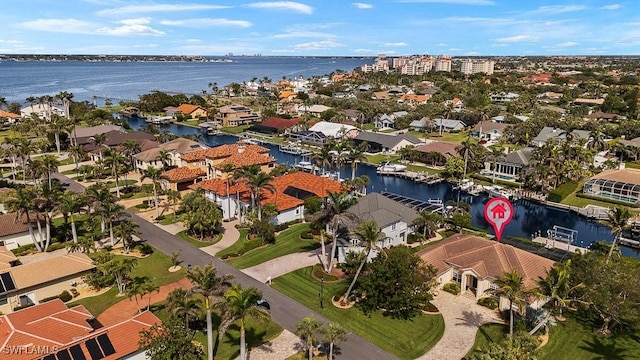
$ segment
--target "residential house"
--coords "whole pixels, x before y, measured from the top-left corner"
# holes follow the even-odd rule
[[[353,109],[347,109],[342,112],[346,119],[347,120],[356,123],[363,123],[365,120],[365,116],[361,111]]]
[[[177,112],[178,112],[178,108],[173,106],[168,106],[162,109],[164,111],[166,116],[175,117]]]
[[[0,119],[6,119],[6,123],[11,124],[13,124],[20,120],[21,116],[17,114],[5,111],[0,109]]]
[[[466,123],[461,120],[453,119],[445,119],[437,118],[433,120],[434,122],[434,128],[439,131],[446,132],[457,132],[462,131],[466,127]]]
[[[545,105],[547,106],[540,106],[538,109],[542,111],[547,111],[556,113],[562,115],[560,116],[564,116],[566,114],[567,110],[560,107],[549,105]]]
[[[106,125],[102,125],[87,127],[81,127],[75,126],[69,133],[70,141],[72,145],[78,145],[82,146],[93,143],[93,137],[97,135],[105,134],[113,131],[122,132],[122,133],[126,132],[124,128],[119,125],[108,124]]]
[[[268,155],[269,149],[260,146],[239,141],[238,143],[232,144],[227,144],[203,150],[199,150],[187,153],[182,156],[180,166],[194,169],[205,170],[207,180],[227,175],[221,171],[222,164],[227,163],[231,163],[234,170],[235,169],[250,165],[260,165],[262,171],[269,172],[271,168],[275,165],[275,159]]]
[[[389,100],[391,97],[391,95],[386,91],[380,91],[378,92],[374,92],[372,95],[372,100],[381,101]]]
[[[520,96],[519,94],[510,92],[502,92],[500,93],[496,93],[492,94],[489,96],[491,101],[494,102],[509,102],[517,100]]]
[[[182,191],[188,189],[189,186],[203,180],[207,177],[207,173],[206,169],[186,167],[179,167],[162,172],[160,176],[162,188],[166,190]]]
[[[307,114],[320,118],[324,112],[333,108],[323,105],[316,104],[309,106],[305,104],[298,104],[296,108],[297,115],[300,116]]]
[[[7,249],[12,250],[24,245],[32,244],[33,240],[28,231],[28,225],[25,214],[18,217],[16,213],[0,214],[0,244],[6,247]],[[37,228],[37,223],[36,221],[37,215],[34,213],[30,213],[33,228]]]
[[[605,100],[604,98],[597,99],[577,98],[573,101],[574,106],[575,105],[582,105],[591,107],[594,106],[599,106],[603,104]]]
[[[374,119],[374,124],[377,128],[382,129],[395,128],[396,119],[408,115],[408,111],[399,111],[391,114],[384,114],[380,115]]]
[[[64,291],[69,290],[73,287],[87,286],[81,278],[95,269],[92,259],[82,253],[69,253],[54,256],[0,270],[0,280],[2,284],[0,288],[0,311],[4,313],[12,312],[14,308],[40,303],[44,299],[58,295]]]
[[[184,138],[178,138],[168,142],[159,144],[159,146],[136,154],[133,156],[135,160],[135,167],[138,171],[142,172],[150,167],[156,168],[158,169],[163,168],[163,163],[159,158],[161,153],[163,151],[169,154],[168,165],[169,167],[181,165],[182,161],[181,159],[182,155],[195,151],[207,149],[207,147],[195,141]]]
[[[126,141],[130,140],[136,142],[139,146],[141,151],[145,151],[159,146],[154,135],[146,132],[136,131],[130,133],[115,130],[105,133],[105,142],[98,147],[90,138],[88,143],[81,145],[83,149],[93,161],[99,160],[101,155],[108,149],[115,149],[119,151],[123,149],[122,144]]]
[[[301,122],[303,120],[300,118],[295,118],[289,119],[274,117],[270,117],[260,123],[254,125],[249,128],[249,130],[261,133],[270,134],[286,134],[291,132],[295,130]]]
[[[506,124],[494,122],[478,122],[471,130],[471,136],[480,140],[481,141],[497,141],[503,135],[506,128],[510,125]]]
[[[184,117],[192,119],[207,118],[207,110],[201,106],[197,105],[189,104],[182,104],[177,107],[175,113],[181,113]]]
[[[309,131],[315,132],[319,132],[327,137],[335,139],[340,139],[344,137],[354,137],[359,131],[355,126],[324,121],[320,121],[309,128]]]
[[[406,132],[398,135],[394,134],[388,134],[366,131],[362,131],[353,138],[354,142],[359,145],[361,143],[366,142],[368,146],[366,151],[371,153],[386,152],[394,153],[403,148],[409,146],[415,146],[424,143],[420,139]]]
[[[537,101],[547,103],[555,103],[559,102],[562,98],[563,97],[563,93],[550,92],[546,92],[544,93],[536,95]]]
[[[563,142],[567,137],[566,131],[558,128],[548,127],[544,127],[532,141],[533,146],[541,147],[545,145],[550,139],[554,139],[557,142]],[[573,130],[571,134],[574,140],[580,139],[580,138],[588,140],[590,136],[590,132],[586,130]]]
[[[250,108],[243,105],[227,105],[218,109],[214,116],[214,120],[221,124],[225,127],[233,127],[250,124],[254,123],[260,120],[260,116],[256,113]]]
[[[286,174],[275,178],[269,184],[273,186],[274,190],[262,189],[260,199],[262,208],[268,204],[274,204],[278,213],[269,220],[274,224],[281,224],[304,219],[304,200],[313,195],[323,199],[327,197],[330,192],[339,192],[343,190],[342,186],[338,181],[305,172],[300,171]],[[193,186],[192,188],[198,187],[205,190],[205,197],[219,205],[223,214],[223,220],[227,221],[242,214],[246,214],[251,205],[251,195],[249,187],[241,182],[230,181],[224,177],[215,179],[207,180]],[[229,181],[228,192],[226,186]]]
[[[404,94],[398,99],[398,103],[402,103],[407,104],[411,106],[414,106],[426,104],[430,97],[430,95],[410,94]]]
[[[613,122],[617,122],[620,120],[626,119],[626,116],[624,116],[616,114],[605,113],[601,111],[597,111],[587,115],[582,118],[585,120],[590,121]]]
[[[387,238],[383,241],[377,243],[378,248],[385,249],[394,246],[403,245],[407,245],[407,236],[413,232],[413,223],[419,216],[418,212],[412,208],[389,198],[379,193],[374,192],[358,199],[357,203],[350,207],[347,211],[356,216],[361,221],[368,221],[373,220]],[[348,243],[341,243],[338,247],[338,258],[339,262],[344,262],[348,252],[362,252],[364,248],[358,243],[357,239],[350,239]],[[370,259],[375,258],[378,254],[378,249],[370,253]]]
[[[456,149],[458,144],[449,142],[439,141],[432,141],[424,145],[418,146],[415,150],[420,153],[420,161],[429,166],[444,166],[447,160],[452,157],[460,157]]]
[[[509,119],[507,118],[515,119],[519,120],[523,122],[529,120],[529,116],[519,115],[498,115],[492,117],[491,120],[496,123],[507,123]]]
[[[433,128],[434,126],[434,122],[428,117],[426,116],[422,118],[421,119],[412,121],[409,125],[410,129],[418,131],[426,131],[430,132]]]
[[[31,117],[35,116],[43,120],[50,121],[54,114],[60,116],[65,116],[64,110],[58,107],[48,104],[33,104],[35,105],[28,106],[20,110],[20,116],[23,118]]]
[[[94,317],[82,304],[69,308],[59,298],[45,303],[0,316],[0,351],[4,360],[73,360],[97,359],[112,360],[119,359],[142,360],[147,358],[145,352],[139,349],[140,333],[162,322],[152,312],[146,311],[116,323],[110,324],[99,324]]]
[[[290,139],[299,141],[303,143],[318,146],[322,146],[332,139],[330,139],[321,132],[307,130],[303,131],[294,132],[290,134]]]
[[[0,272],[15,266],[18,266],[20,263],[19,259],[15,256],[13,252],[2,245],[0,245]]]
[[[622,168],[620,169],[612,169],[604,171],[591,177],[583,186],[583,193],[586,194],[612,200],[620,201],[634,205],[640,204],[640,169]]]
[[[443,240],[436,244],[416,253],[424,262],[435,267],[437,271],[436,277],[440,287],[449,282],[454,282],[460,285],[462,294],[470,294],[476,299],[490,295],[487,291],[499,288],[494,282],[506,272],[517,271],[523,278],[524,286],[530,287],[536,285],[537,278],[545,278],[547,270],[554,266],[554,261],[548,259],[506,244],[476,236],[463,234],[457,234]],[[503,297],[499,299],[500,310],[509,309],[509,300]]]
[[[529,147],[513,151],[505,155],[501,155],[494,159],[493,157],[484,163],[484,169],[480,171],[484,176],[515,182],[521,181],[531,163],[533,148]]]
[[[451,106],[454,112],[459,112],[463,110],[464,108],[464,104],[462,100],[458,98],[454,98],[451,100],[446,100],[444,104],[446,106]]]

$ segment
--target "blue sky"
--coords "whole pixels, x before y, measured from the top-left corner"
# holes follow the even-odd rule
[[[353,2],[342,0],[286,1],[172,0],[15,0],[11,6],[3,6],[0,12],[0,53],[93,54],[212,55],[236,54],[341,56],[346,55],[370,56],[382,53],[394,56],[411,54],[489,55],[569,55],[573,54],[614,55],[637,55],[640,48],[640,8],[636,0],[613,1],[595,0],[568,1],[526,0],[398,0]]]

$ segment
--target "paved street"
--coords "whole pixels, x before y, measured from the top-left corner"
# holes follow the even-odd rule
[[[185,264],[195,266],[203,266],[211,262],[217,269],[219,274],[228,274],[233,275],[236,281],[244,287],[255,286],[260,290],[271,305],[271,314],[274,321],[289,331],[294,331],[296,325],[304,316],[312,316],[326,323],[329,322],[326,318],[276,291],[265,284],[254,279],[221,260],[213,257],[197,248],[158,227],[135,214],[131,213],[133,219],[139,226],[139,236],[164,254],[170,254],[177,251],[181,251],[181,259]],[[369,359],[383,360],[396,358],[392,355],[387,353],[354,334],[349,334],[347,341],[341,344],[341,355],[337,358],[354,360]],[[64,183],[70,183],[69,190],[80,192],[84,190],[82,186],[62,174],[57,173],[53,175]]]

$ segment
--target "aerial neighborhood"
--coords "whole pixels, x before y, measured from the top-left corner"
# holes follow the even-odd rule
[[[355,69],[313,77],[254,78],[228,84],[207,83],[200,94],[172,94],[157,90],[140,96],[137,101],[76,101],[70,92],[26,98],[24,103],[0,100],[2,177],[0,184],[0,350],[3,359],[334,359],[358,359],[362,353],[381,359],[624,359],[640,352],[636,331],[640,323],[640,269],[635,248],[640,249],[640,76],[636,57],[515,57],[389,56],[381,54]],[[482,216],[483,205],[496,196],[515,205],[514,224],[501,239]],[[508,211],[504,206],[493,208],[498,218]]]

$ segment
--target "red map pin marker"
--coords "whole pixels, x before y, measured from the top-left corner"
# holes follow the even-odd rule
[[[484,207],[484,215],[487,222],[493,226],[496,238],[499,242],[503,231],[506,224],[512,220],[514,210],[513,206],[505,197],[496,197],[489,200]]]

